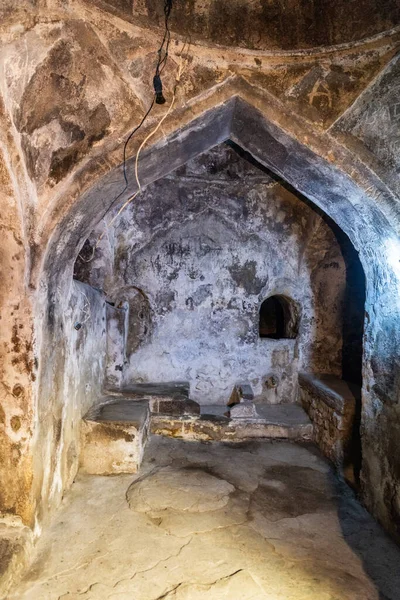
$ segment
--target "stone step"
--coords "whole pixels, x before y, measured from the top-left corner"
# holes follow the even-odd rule
[[[264,438],[271,439],[284,439],[298,441],[308,441],[312,439],[313,430],[312,424],[305,411],[299,405],[256,405],[258,414],[257,418],[251,418],[229,419],[225,414],[228,408],[223,405],[206,405],[201,407],[201,416],[197,419],[176,419],[163,416],[154,416],[151,420],[151,433],[191,440],[218,441],[235,441]]]
[[[90,410],[83,420],[82,425],[82,447],[80,461],[81,469],[86,473],[103,475],[119,473],[137,473],[142,460],[144,448],[148,434],[150,418],[150,411],[148,402],[132,401],[132,399],[121,398],[116,400],[114,396],[109,396],[101,399],[106,402]]]
[[[159,396],[178,399],[189,399],[190,384],[186,381],[173,381],[171,382],[160,382],[132,383],[123,387],[120,391],[121,394],[125,396],[138,395],[145,397]]]
[[[81,467],[83,471],[92,474],[136,473],[141,463],[149,429],[151,433],[190,440],[219,441],[235,441],[266,438],[267,439],[308,440],[312,439],[312,424],[304,410],[298,405],[257,405],[257,417],[229,419],[226,405],[201,406],[201,415],[190,413],[192,402],[196,411],[200,409],[199,405],[189,400],[182,401],[170,398],[169,408],[187,407],[188,413],[180,412],[173,414],[155,412],[150,409],[151,400],[140,400],[130,397],[105,396],[100,405],[90,410],[82,421],[82,433]],[[165,403],[160,396],[157,402]]]

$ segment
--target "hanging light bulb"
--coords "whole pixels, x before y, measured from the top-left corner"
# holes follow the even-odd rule
[[[158,104],[164,104],[166,101],[163,95],[163,90],[161,78],[159,74],[156,74],[153,79],[153,85],[156,97],[155,102]]]

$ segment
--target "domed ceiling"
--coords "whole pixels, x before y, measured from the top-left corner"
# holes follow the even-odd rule
[[[212,45],[232,46],[256,50],[296,50],[350,43],[356,42],[391,29],[400,23],[400,0],[174,0],[170,23],[172,32],[181,36],[190,36],[192,41]],[[136,24],[148,27],[161,26],[163,22],[163,0],[91,0],[97,4]]]

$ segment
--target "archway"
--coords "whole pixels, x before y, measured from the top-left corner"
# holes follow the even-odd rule
[[[397,296],[398,284],[397,264],[393,260],[393,247],[396,253],[396,235],[384,214],[374,201],[366,195],[360,187],[337,167],[321,158],[308,147],[266,120],[261,113],[238,98],[209,111],[185,129],[176,133],[144,154],[140,166],[142,186],[158,179],[193,157],[222,141],[230,139],[285,180],[327,214],[346,234],[358,252],[366,274],[366,301],[367,319],[365,332],[364,371],[368,376],[365,384],[363,402],[364,414],[368,413],[376,400],[384,404],[387,397],[393,393],[394,367],[390,359],[399,345],[395,324],[398,317],[399,308]],[[107,175],[83,195],[53,233],[43,268],[43,280],[47,282],[46,288],[47,318],[44,328],[42,342],[46,356],[54,355],[41,378],[41,398],[52,399],[60,409],[60,399],[55,397],[53,373],[63,369],[63,355],[54,351],[59,344],[57,334],[63,327],[63,310],[71,285],[73,265],[80,247],[102,214],[109,208],[109,199],[114,197],[120,181],[118,168]],[[364,424],[364,456],[367,464],[376,433],[372,422],[368,418]],[[373,507],[376,492],[370,484],[372,475],[367,466],[364,477],[367,503]],[[389,350],[386,336],[382,337],[381,331],[392,332]],[[125,199],[135,188],[133,182],[126,192]],[[371,310],[375,310],[375,320],[368,320]],[[36,484],[47,492],[39,477]],[[382,519],[388,516],[381,510],[379,515]],[[59,492],[66,485],[69,481],[63,481]],[[47,480],[54,478],[57,467]],[[132,159],[128,164],[128,169],[132,168]],[[46,412],[42,406],[38,409]]]

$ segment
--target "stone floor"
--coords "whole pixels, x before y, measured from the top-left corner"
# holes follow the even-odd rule
[[[110,477],[79,475],[51,527],[44,533],[38,544],[36,561],[28,575],[15,591],[8,596],[9,600],[275,600],[397,600],[400,596],[400,551],[356,501],[348,487],[338,482],[325,461],[312,446],[281,442],[255,441],[235,444],[191,442],[153,436],[148,444],[140,475],[120,475]]]

